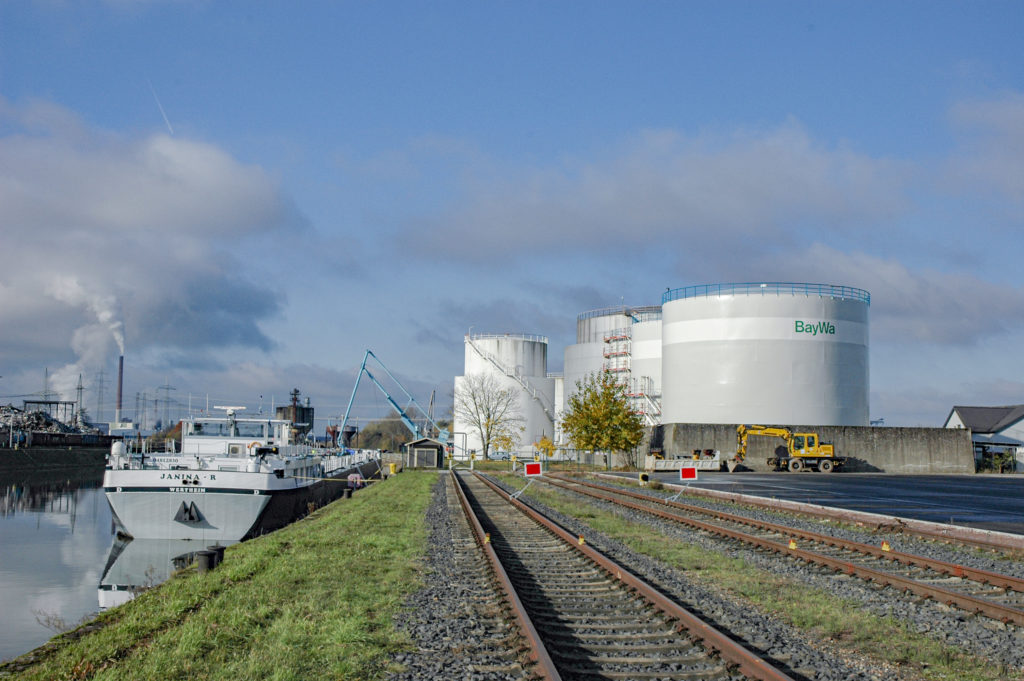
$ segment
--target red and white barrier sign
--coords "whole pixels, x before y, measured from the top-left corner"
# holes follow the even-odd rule
[[[524,464],[525,470],[525,476],[529,477],[542,476],[542,464],[538,462],[530,462]]]
[[[680,470],[680,480],[697,480],[698,476],[697,473],[697,469],[693,467],[681,467]]]

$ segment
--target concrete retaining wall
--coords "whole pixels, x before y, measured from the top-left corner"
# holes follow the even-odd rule
[[[822,442],[835,444],[835,455],[849,458],[844,470],[854,472],[880,472],[910,474],[958,474],[975,472],[973,448],[969,431],[965,429],[838,426],[790,426],[794,432],[817,432]],[[661,447],[667,457],[680,457],[689,455],[693,449],[718,449],[724,454],[737,451],[736,424],[663,424],[648,431],[652,447]],[[781,438],[752,436],[748,440],[748,450],[744,466],[754,471],[768,471],[766,460],[782,442]]]
[[[13,470],[103,468],[109,448],[98,448],[66,447],[56,448],[32,447],[28,448],[10,449],[4,448],[0,449],[0,471]]]

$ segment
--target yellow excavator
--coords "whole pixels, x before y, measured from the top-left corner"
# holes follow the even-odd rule
[[[740,425],[737,429],[737,459],[742,460],[746,454],[748,437],[752,435],[782,438],[786,445],[778,447],[774,456],[767,459],[767,465],[777,470],[787,470],[797,472],[806,469],[829,473],[845,464],[846,458],[835,456],[833,445],[821,443],[818,434],[813,432],[795,433],[788,428],[753,425]]]

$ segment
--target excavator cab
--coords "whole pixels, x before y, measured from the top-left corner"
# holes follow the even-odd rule
[[[807,455],[816,453],[818,445],[816,434],[807,434],[799,433],[792,436],[792,451],[794,455],[798,454]]]

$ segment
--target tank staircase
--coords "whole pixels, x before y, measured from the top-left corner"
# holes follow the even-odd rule
[[[603,352],[604,361],[602,366],[603,370],[611,372],[617,376],[628,376],[630,369],[631,341],[630,328],[615,330],[603,337],[605,346]]]
[[[632,376],[631,358],[632,354],[631,341],[631,329],[627,327],[609,332],[603,339],[605,344],[603,352],[604,361],[602,365],[603,370],[610,372],[626,389],[626,394],[634,411],[642,416],[646,425],[652,426],[661,424],[661,414],[660,395],[655,395],[653,383],[650,377],[644,376],[637,378]],[[634,321],[640,321],[634,316]]]
[[[465,339],[477,354],[497,368],[500,372],[516,381],[528,395],[530,395],[540,406],[547,417],[554,424],[556,420],[552,409],[546,405],[539,392],[534,388],[522,374],[518,367],[511,369],[508,367],[496,357],[478,346],[468,334]]]
[[[633,409],[643,417],[646,425],[653,426],[661,424],[661,415],[660,396],[650,394],[646,392],[631,392],[626,394],[635,408]],[[643,378],[649,380],[648,376]]]

